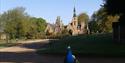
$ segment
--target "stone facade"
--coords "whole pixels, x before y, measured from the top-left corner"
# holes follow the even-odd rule
[[[68,24],[66,30],[72,35],[84,34],[88,33],[86,31],[87,29],[85,28],[88,28],[85,23],[84,21],[80,22],[78,22],[78,17],[77,17],[75,8],[74,8],[73,12],[73,16],[71,21],[72,22]],[[63,24],[60,18],[60,16],[58,16],[56,20],[55,24],[48,24],[45,31],[46,33],[55,34],[61,33],[61,32],[64,28]]]
[[[48,23],[46,28],[45,31],[46,35],[50,35],[54,33],[54,28],[56,27],[52,24]]]
[[[68,24],[67,29],[71,34],[72,35],[85,34],[86,33],[85,30],[85,25],[86,27],[85,22],[78,22],[78,17],[76,15],[76,11],[74,7],[73,13],[74,11],[73,17],[70,24]]]
[[[61,31],[62,31],[64,27],[62,22],[59,15],[58,17],[57,15],[57,18],[55,24],[52,24],[48,23],[46,28],[45,31],[45,32],[51,34],[49,35],[55,34],[55,35],[59,33],[61,33]]]
[[[55,22],[55,27],[54,34],[61,33],[61,31],[62,31],[64,27],[63,28],[63,24],[60,18],[60,16],[57,16],[56,23]]]

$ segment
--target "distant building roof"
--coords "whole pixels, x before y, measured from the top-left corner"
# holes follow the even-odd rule
[[[47,26],[51,27],[53,30],[55,27],[55,25],[53,24],[47,23]]]
[[[54,24],[47,23],[47,28],[46,26],[45,32],[49,31],[50,32],[54,32],[55,26]]]

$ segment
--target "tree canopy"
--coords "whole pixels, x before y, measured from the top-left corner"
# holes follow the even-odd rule
[[[125,8],[124,10],[125,2],[124,0],[104,0],[104,6],[108,12],[108,13],[113,15],[120,14],[125,14]]]
[[[119,23],[122,24],[124,25],[125,21],[124,22],[125,18],[125,8],[124,10],[125,5],[125,1],[123,0],[104,0],[104,5],[102,5],[106,8],[106,12],[107,11],[109,15],[120,15],[120,17],[119,21],[123,23]]]
[[[37,37],[38,39],[37,35],[39,35],[43,34],[44,29],[45,29],[46,22],[43,18],[39,18],[33,17],[35,18],[30,17],[25,11],[25,8],[21,7],[18,7],[11,9],[6,12],[4,12],[1,16],[1,21],[0,22],[3,23],[2,25],[4,29],[4,32],[8,34],[9,34],[11,39],[18,38],[34,38],[32,37],[36,38]]]
[[[78,16],[78,21],[79,23],[84,22],[86,23],[84,24],[87,24],[89,20],[89,16],[85,13],[80,13]]]
[[[119,15],[114,15],[114,16],[106,14],[108,13],[106,12],[104,7],[103,7],[101,8],[96,12],[92,15],[91,20],[91,22],[89,22],[89,26],[91,30],[91,31],[96,32],[107,32],[105,33],[109,32],[112,32],[112,24],[113,22],[117,22],[119,18]]]

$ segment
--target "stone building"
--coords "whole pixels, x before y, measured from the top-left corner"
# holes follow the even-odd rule
[[[54,34],[61,33],[61,31],[62,31],[64,27],[62,22],[60,18],[60,16],[57,16],[56,22],[55,25],[55,29]]]
[[[68,24],[66,30],[72,35],[85,34],[87,33],[88,27],[85,23],[85,21],[79,22],[78,20],[78,16],[76,14],[76,10],[74,6],[73,12],[73,16],[71,21],[72,22]],[[46,28],[45,32],[51,34],[56,34],[61,33],[61,32],[64,28],[64,26],[60,18],[60,16],[57,16],[57,18],[55,24],[49,24],[49,22]]]
[[[68,24],[66,29],[67,29],[68,32],[72,35],[85,34],[86,34],[86,25],[84,21],[80,22],[78,22],[78,18],[76,14],[76,10],[74,6],[73,12],[73,16],[71,21],[72,22]],[[64,28],[64,26],[60,18],[60,16],[57,16],[57,18],[55,24],[52,24],[48,23],[47,28],[46,26],[45,32],[50,35],[55,34],[55,35],[59,33],[61,33],[61,32]],[[87,26],[87,28],[88,28],[88,27]]]
[[[62,31],[64,27],[62,22],[59,15],[58,17],[57,15],[57,18],[55,24],[52,24],[48,23],[46,29],[45,30],[46,34],[52,35],[52,34],[56,35],[57,34],[62,32],[60,31]]]
[[[55,26],[53,24],[47,23],[47,26],[45,30],[46,35],[51,35],[55,32],[54,31]]]
[[[76,10],[74,6],[72,21],[71,19],[71,23],[68,24],[67,29],[71,35],[86,34],[84,33],[86,33],[85,29],[85,25],[86,26],[84,21],[82,22],[78,22],[78,18],[76,14]]]

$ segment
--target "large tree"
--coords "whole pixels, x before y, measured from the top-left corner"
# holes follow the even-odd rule
[[[0,15],[0,30],[1,28],[1,13]]]
[[[116,15],[116,14],[120,15],[119,22],[114,23],[113,26],[114,33],[113,34],[114,42],[118,42],[125,43],[125,32],[124,34],[125,30],[125,8],[124,10],[125,5],[125,1],[123,0],[104,0],[104,7],[105,7],[107,12],[108,12],[109,15]]]
[[[118,21],[123,22],[124,22],[125,18],[125,11],[124,7],[125,5],[125,1],[123,0],[104,0],[104,7],[105,7],[107,12],[108,12],[109,15],[114,15],[119,14],[120,16],[120,20]]]
[[[37,32],[44,32],[44,31],[46,27],[46,23],[45,19],[41,18],[37,18],[33,17],[32,19],[31,17],[31,22],[32,20],[37,27]]]
[[[106,12],[104,7],[101,8],[96,12],[92,15],[91,22],[89,22],[89,26],[92,32],[107,32],[105,33],[110,32],[112,32],[112,22],[117,22],[119,18],[119,16],[117,15],[111,16],[113,15],[108,15],[107,12]]]
[[[12,39],[17,38],[37,38],[35,37],[40,38],[39,36],[43,36],[41,35],[45,33],[42,32],[44,32],[46,25],[46,21],[42,18],[31,17],[28,15],[27,14],[25,11],[25,8],[21,7],[16,7],[18,8],[14,8],[5,12],[1,15],[0,23],[2,23],[2,25],[4,28],[4,32],[6,32],[9,36],[10,34],[10,38]]]
[[[4,25],[4,31],[9,34],[11,38],[21,38],[22,36],[26,36],[25,35],[28,30],[27,26],[28,24],[27,20],[28,22],[28,15],[24,12],[25,10],[26,9],[22,7],[19,7],[9,10],[8,11],[3,13],[1,17],[2,21],[4,21],[3,27]]]
[[[125,12],[124,5],[125,7],[124,3],[125,5],[125,1],[123,0],[104,0],[104,6],[108,12],[108,13],[113,15],[118,14],[124,14]]]
[[[89,16],[85,13],[80,13],[78,16],[78,22],[81,23],[81,22],[85,22],[86,26],[89,20]]]
[[[89,34],[89,30],[88,26],[89,16],[85,13],[80,13],[78,16],[78,25],[84,25],[84,32]]]
[[[30,25],[29,30],[27,37],[30,38],[40,38],[44,33],[44,31],[46,27],[46,23],[45,19],[41,18],[31,17],[30,19],[30,23],[29,27]]]

